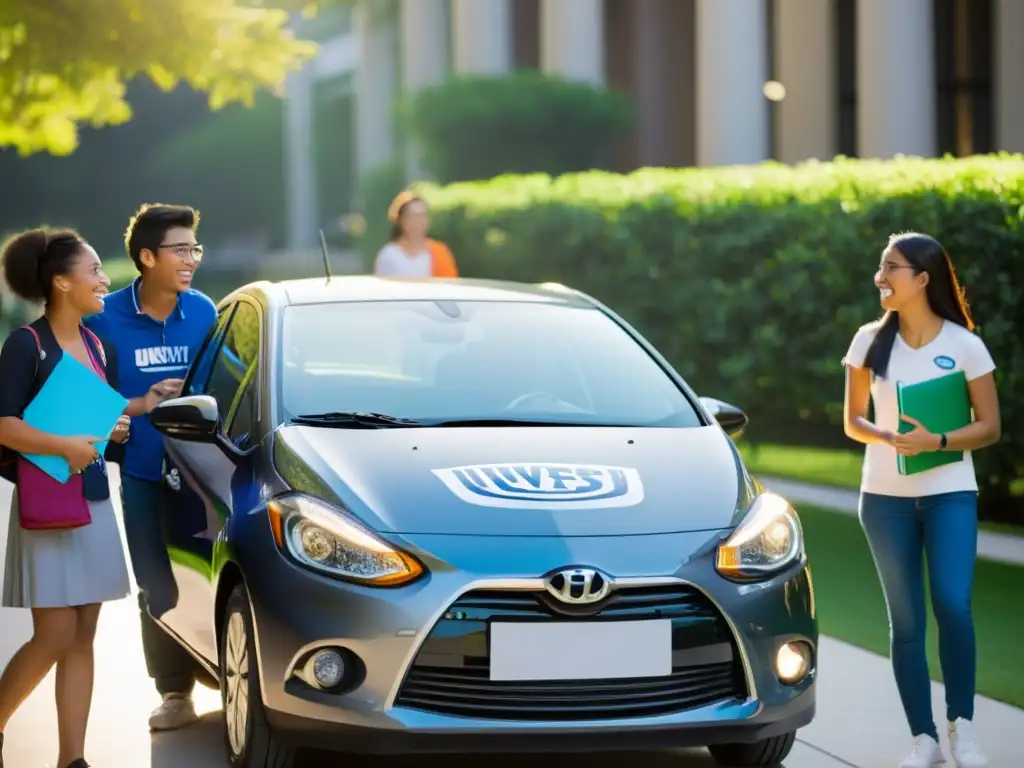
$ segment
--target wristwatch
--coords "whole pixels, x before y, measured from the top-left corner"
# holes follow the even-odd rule
[[[940,439],[939,450],[944,450],[947,446],[947,437],[944,433],[940,435]]]

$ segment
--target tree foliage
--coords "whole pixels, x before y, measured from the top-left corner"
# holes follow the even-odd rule
[[[168,91],[181,82],[208,93],[211,109],[238,102],[250,105],[257,89],[279,89],[288,72],[297,68],[316,51],[312,43],[297,39],[288,25],[290,10],[315,11],[316,5],[292,0],[267,4],[237,0],[0,0],[0,147],[13,146],[23,155],[43,151],[67,155],[77,147],[79,123],[101,126],[123,123],[131,118],[131,109],[125,98],[125,84],[141,74]]]

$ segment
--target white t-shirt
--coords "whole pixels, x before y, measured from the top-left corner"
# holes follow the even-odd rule
[[[410,255],[394,242],[390,242],[381,248],[376,258],[374,268],[374,274],[381,276],[431,277],[433,269],[432,256],[427,248],[416,254]]]
[[[871,392],[877,426],[893,433],[898,433],[900,421],[897,394],[897,382],[911,385],[962,370],[969,382],[992,371],[996,366],[982,339],[964,327],[945,320],[939,334],[929,343],[918,349],[908,346],[897,333],[885,379],[872,378]],[[971,452],[966,450],[962,461],[907,476],[899,474],[896,451],[891,445],[880,443],[866,445],[862,475],[861,492],[912,498],[958,491],[976,491],[978,487]],[[859,328],[842,363],[855,367],[864,367],[866,354],[881,324],[877,321]]]

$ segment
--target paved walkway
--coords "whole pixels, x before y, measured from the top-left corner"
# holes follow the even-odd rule
[[[786,479],[763,476],[759,478],[767,487],[793,502],[832,509],[844,513],[856,515],[858,511],[859,492],[853,490],[821,485],[814,485]],[[1024,565],[1024,537],[984,530],[980,530],[978,540],[978,557],[1018,565]]]
[[[131,597],[104,607],[97,636],[97,679],[86,756],[98,768],[225,768],[219,716],[219,695],[199,688],[196,702],[204,716],[198,725],[177,733],[150,735],[145,721],[158,699],[147,678],[139,638],[136,603]],[[785,764],[786,768],[893,768],[904,755],[909,739],[887,659],[825,637],[820,648],[821,667],[817,718],[800,732],[798,743]],[[52,673],[13,718],[6,731],[5,762],[11,768],[54,768],[56,729]],[[1024,711],[979,697],[975,719],[989,754],[991,768],[1014,768],[1021,765],[1016,735],[1024,731]],[[713,764],[702,749],[652,755],[582,755],[573,759],[592,768],[617,768],[643,760],[644,768],[710,768]],[[468,756],[463,758],[437,757],[386,760],[394,768],[473,768],[485,759],[490,768],[516,768],[529,763],[541,768],[565,765],[566,757]],[[32,632],[28,612],[0,609],[0,665],[4,664]],[[0,480],[0,558],[6,550],[6,512],[9,506],[9,486]],[[339,765],[337,756],[320,756],[302,768],[324,768]],[[933,697],[936,714],[941,721],[943,687],[933,684]],[[344,759],[355,768],[380,765],[380,759]]]

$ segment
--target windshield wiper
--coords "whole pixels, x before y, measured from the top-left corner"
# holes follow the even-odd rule
[[[422,423],[413,419],[405,419],[381,413],[351,411],[349,412],[332,412],[298,415],[291,419],[294,423],[308,425],[334,427],[359,428],[374,428],[411,427],[422,426]]]
[[[602,426],[586,423],[550,420],[534,420],[510,417],[506,418],[494,417],[490,418],[478,418],[454,419],[424,422],[423,426],[434,427],[481,427],[522,426],[545,427],[565,427]]]

